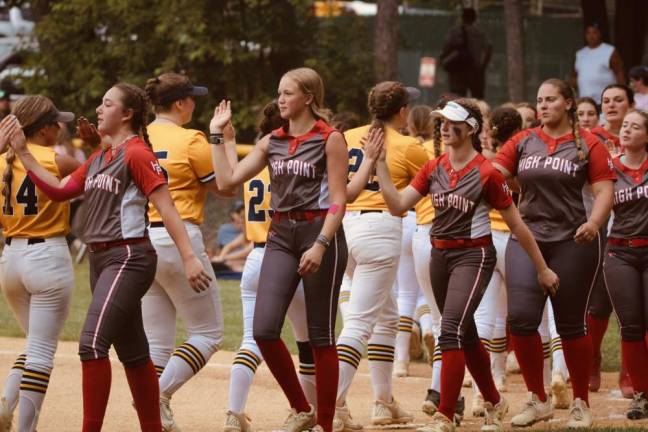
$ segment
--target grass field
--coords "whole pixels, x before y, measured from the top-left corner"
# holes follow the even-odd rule
[[[238,281],[219,281],[224,316],[225,330],[224,338],[221,348],[230,351],[236,351],[241,341],[242,333],[242,316]],[[89,286],[88,266],[86,261],[80,265],[75,266],[76,284],[71,306],[70,313],[61,336],[62,340],[77,340],[84,322],[87,306],[91,298]],[[620,350],[617,322],[612,318],[603,345],[603,370],[608,371],[618,370],[619,366]],[[0,302],[0,336],[21,337],[23,334],[3,298]],[[296,348],[289,322],[284,325],[283,337],[292,352],[296,354]],[[178,320],[178,330],[176,340],[178,344],[183,342],[186,337],[180,320]],[[337,332],[341,330],[341,321],[338,313]]]

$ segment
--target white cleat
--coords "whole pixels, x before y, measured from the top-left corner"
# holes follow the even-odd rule
[[[284,425],[282,430],[286,432],[301,432],[307,429],[313,428],[316,424],[316,415],[314,407],[311,404],[310,408],[310,412],[300,412],[298,413],[295,409],[291,409],[288,418],[285,420]]]
[[[540,421],[547,421],[553,418],[553,410],[551,396],[547,395],[547,402],[541,402],[535,394],[531,393],[530,399],[523,408],[521,412],[512,418],[511,423],[512,427],[525,427],[530,426]]]
[[[420,432],[455,432],[455,427],[454,423],[443,414],[437,411],[432,418],[429,424],[419,428],[415,431]]]
[[[160,400],[160,412],[162,427],[163,432],[181,432],[180,428],[175,421],[173,413],[170,407],[170,399],[161,395]]]
[[[333,422],[333,432],[354,432],[359,431],[363,429],[362,425],[353,421],[350,411],[346,403],[341,407],[336,407],[335,416]]]
[[[568,387],[566,382],[561,373],[555,373],[552,375],[551,386],[551,390],[554,408],[559,409],[567,409],[570,407],[571,399]]]
[[[7,403],[6,398],[2,397],[0,400],[0,432],[11,432],[12,426],[13,416],[13,412],[11,412]]]
[[[484,431],[499,431],[503,430],[503,420],[509,409],[508,402],[500,394],[500,401],[494,406],[489,402],[484,402],[484,423],[480,430]]]
[[[413,416],[401,408],[397,401],[392,398],[392,402],[388,403],[383,401],[377,400],[374,403],[371,419],[371,423],[375,425],[405,424],[413,421]]]
[[[252,432],[252,428],[250,424],[251,419],[247,415],[243,413],[235,413],[231,411],[227,411],[227,415],[225,425],[223,429],[224,432]]]
[[[393,371],[392,373],[394,377],[407,377],[409,374],[409,363],[405,361],[395,361],[393,367]]]
[[[589,429],[592,427],[593,421],[593,416],[591,410],[585,401],[577,397],[572,403],[570,408],[569,419],[567,423],[567,428],[572,429],[586,428]]]

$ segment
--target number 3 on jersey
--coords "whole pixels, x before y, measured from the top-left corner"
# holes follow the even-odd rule
[[[359,170],[363,160],[364,156],[363,151],[359,148],[349,148],[349,173],[355,173]],[[379,183],[376,181],[371,181],[371,178],[375,178],[371,175],[370,179],[365,186],[364,189],[369,191],[376,192],[380,190]]]
[[[17,191],[15,197],[17,203],[23,205],[23,214],[26,216],[32,216],[38,214],[38,199],[35,185],[30,178],[26,176]],[[14,214],[14,210],[10,200],[6,200],[5,205],[3,209],[3,213],[10,216]]]

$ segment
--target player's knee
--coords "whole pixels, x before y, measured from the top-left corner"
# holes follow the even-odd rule
[[[206,335],[195,335],[190,337],[186,342],[200,350],[202,354],[207,360],[211,355],[217,351],[219,347],[222,340],[222,332],[217,333],[216,332]]]
[[[100,358],[104,358],[108,357],[110,347],[98,338],[94,342],[94,336],[88,333],[83,332],[80,338],[79,345],[79,356],[82,361]]]
[[[538,330],[539,324],[540,326],[541,319],[533,319],[528,316],[520,311],[513,311],[509,310],[509,315],[507,319],[508,326],[512,334],[519,336],[529,336],[535,334]]]
[[[586,335],[586,330],[584,322],[556,322],[556,328],[559,335],[562,339],[566,340],[578,338]]]
[[[625,325],[621,326],[621,337],[623,341],[628,342],[633,342],[640,341],[644,340],[644,335],[646,334],[646,330],[645,326],[640,325],[636,324],[631,324],[629,325]]]

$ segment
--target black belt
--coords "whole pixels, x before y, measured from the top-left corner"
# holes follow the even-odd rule
[[[385,211],[381,210],[360,210],[360,214],[373,213],[382,213]]]
[[[266,246],[266,242],[254,242],[254,248],[264,248]]]
[[[152,222],[150,225],[151,228],[164,228],[165,226],[163,222]]]
[[[27,240],[27,244],[30,245],[41,243],[44,243],[46,239],[42,238],[30,238]],[[5,239],[5,244],[7,245],[11,245],[12,241],[12,237],[8,237],[6,238]]]

